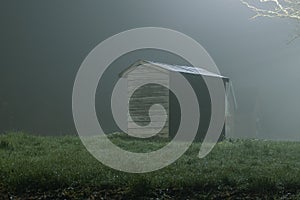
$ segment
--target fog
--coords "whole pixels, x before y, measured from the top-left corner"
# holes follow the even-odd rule
[[[81,63],[90,51],[103,40],[117,33],[133,28],[150,26],[170,28],[181,32],[193,38],[206,48],[224,76],[230,77],[234,87],[238,106],[235,116],[241,116],[237,121],[239,128],[234,137],[253,137],[265,139],[300,140],[299,128],[300,110],[299,104],[300,100],[299,86],[300,76],[300,38],[289,44],[289,40],[293,37],[296,26],[294,22],[285,19],[265,18],[250,19],[254,14],[238,0],[211,0],[199,1],[161,0],[143,1],[138,0],[116,1],[70,1],[33,1],[4,1],[0,9],[0,22],[1,26],[0,37],[1,44],[0,51],[1,55],[0,64],[0,131],[21,130],[28,132],[42,134],[76,134],[72,116],[72,89],[74,80]],[[108,97],[110,97],[113,84],[118,78],[118,73],[139,58],[174,64],[188,64],[184,60],[170,53],[151,50],[143,50],[124,55],[113,63],[107,73],[106,80],[101,80],[103,90],[98,93],[96,99],[99,112],[107,112],[107,118],[98,120],[107,125],[107,130],[114,131],[118,130],[111,122],[111,112],[107,110]],[[249,119],[245,115],[251,115],[254,113],[255,131],[249,126]]]

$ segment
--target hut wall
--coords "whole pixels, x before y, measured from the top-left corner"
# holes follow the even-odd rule
[[[211,101],[208,89],[204,80],[202,76],[200,75],[187,74],[183,74],[184,77],[188,80],[194,91],[197,97],[198,105],[199,103],[200,116],[200,120],[198,129],[195,141],[203,141],[204,137],[205,137],[210,123],[211,113]],[[176,97],[173,93],[170,93],[169,98],[170,109],[169,110],[170,115],[169,119],[169,123],[170,137],[173,138],[176,134],[178,130],[180,123],[181,114],[180,107],[179,103]],[[225,136],[225,123],[220,137],[219,140],[223,140]],[[172,73],[170,73],[170,84],[171,86],[173,81],[172,77]],[[225,80],[223,80],[225,86]]]
[[[129,109],[128,114],[128,130],[127,130],[129,134],[144,134],[150,131],[156,132],[159,136],[164,137],[169,137],[169,88],[168,90],[169,82],[169,72],[164,70],[162,71],[146,65],[141,65],[134,70],[130,71],[127,76],[128,100]],[[155,104],[159,104],[164,107],[154,107],[151,113],[152,118],[150,120],[149,111],[150,107]],[[145,81],[152,81],[144,86]],[[162,130],[160,124],[165,123]]]
[[[196,94],[198,103],[199,103],[200,117],[199,127],[197,133],[195,140],[198,141],[202,141],[205,136],[205,134],[207,131],[210,119],[211,113],[211,105],[209,93],[206,85],[202,77],[203,76],[197,75],[183,74],[184,76],[189,82]],[[180,122],[181,115],[179,103],[175,95],[171,94],[170,95],[170,124],[169,122],[170,130],[170,136],[171,138],[175,136],[178,130]],[[170,77],[170,84],[172,84],[172,74]]]

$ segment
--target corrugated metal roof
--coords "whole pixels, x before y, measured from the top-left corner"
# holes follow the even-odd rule
[[[164,69],[170,71],[178,72],[182,73],[186,73],[191,74],[200,75],[212,77],[216,77],[224,79],[228,79],[230,78],[214,73],[202,68],[198,67],[186,66],[174,65],[156,62],[143,60],[140,60],[138,61],[123,71],[120,75],[121,76],[123,76],[130,72],[131,70],[132,69],[140,65],[147,64]]]
[[[198,67],[185,66],[173,65],[162,63],[150,61],[144,61],[147,63],[152,64],[154,65],[170,71],[180,72],[184,73],[195,74],[207,76],[217,77],[222,78],[228,78],[221,75],[208,71],[205,69]]]

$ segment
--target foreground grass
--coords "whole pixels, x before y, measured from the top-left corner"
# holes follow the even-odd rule
[[[143,174],[131,174],[117,171],[104,166],[89,154],[77,136],[64,136],[50,137],[34,136],[21,133],[0,134],[0,193],[15,195],[30,192],[63,190],[65,197],[69,195],[73,198],[87,198],[92,192],[101,191],[117,194],[123,196],[163,196],[172,198],[172,195],[190,196],[196,198],[225,198],[231,196],[239,197],[252,196],[286,198],[300,198],[300,142],[282,142],[251,140],[224,141],[219,143],[208,156],[203,159],[196,158],[201,144],[195,143],[190,148],[181,158],[171,165],[159,171]],[[113,142],[123,148],[136,152],[144,152],[160,148],[169,141],[153,139],[145,141],[139,140],[133,140],[121,135],[115,135],[110,137]],[[80,188],[80,194],[76,193],[76,188]]]

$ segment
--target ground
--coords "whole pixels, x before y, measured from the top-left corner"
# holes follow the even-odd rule
[[[287,142],[255,140],[226,140],[217,144],[213,150],[207,157],[200,160],[197,156],[201,143],[194,143],[186,153],[176,162],[161,170],[144,174],[130,174],[111,169],[103,165],[89,154],[77,136],[37,136],[21,133],[7,133],[0,135],[0,199],[139,199],[266,199],[300,199],[300,142]],[[163,146],[169,141],[156,138],[145,140],[132,139],[122,134],[115,134],[109,137],[113,142],[122,148],[137,152],[148,152]]]

